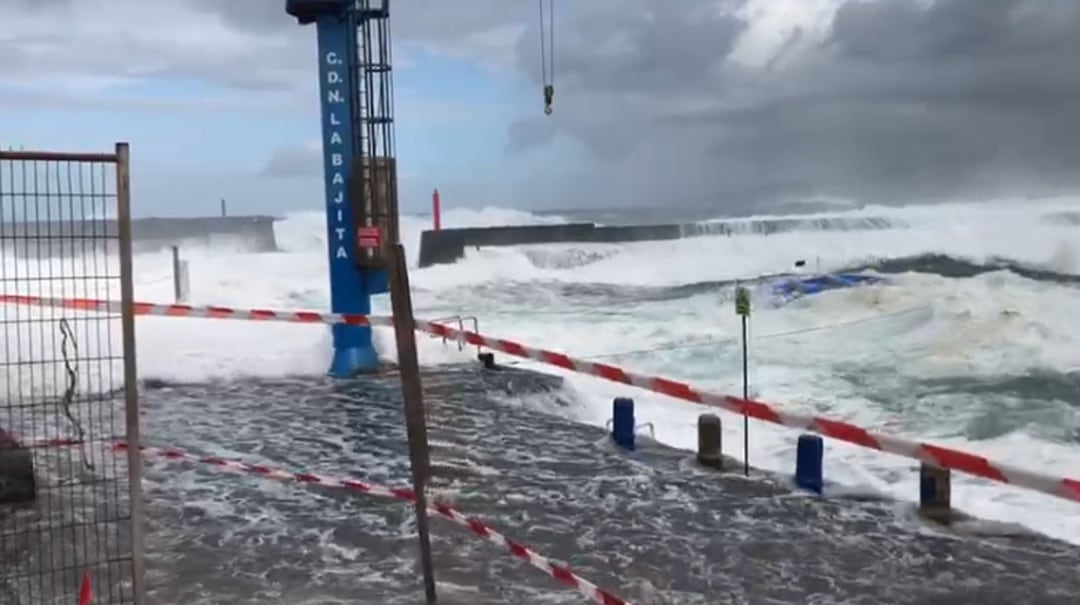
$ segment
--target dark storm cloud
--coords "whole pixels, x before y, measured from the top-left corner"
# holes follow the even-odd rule
[[[654,1],[625,0],[617,6],[610,2],[574,13],[558,23],[555,53],[558,117],[551,119],[537,117],[516,122],[511,133],[511,149],[527,148],[534,142],[546,142],[554,134],[551,125],[586,144],[593,152],[608,159],[626,155],[635,141],[644,140],[666,128],[656,120],[663,110],[707,88],[713,90],[722,85],[724,76],[719,69],[746,25],[730,11],[739,4],[724,3],[727,11],[706,10],[719,4],[697,0],[684,2],[678,11],[653,9]],[[531,76],[540,91],[541,63],[538,26],[534,25],[518,43],[519,68]]]
[[[811,195],[853,197],[865,202],[899,202],[938,198],[1039,194],[1080,186],[1080,71],[1074,67],[1080,52],[1080,3],[1073,0],[938,0],[930,4],[905,0],[847,1],[837,10],[827,37],[760,67],[746,67],[724,60],[741,28],[740,16],[686,17],[706,2],[681,1],[679,14],[611,18],[604,29],[598,22],[572,24],[594,33],[561,40],[559,50],[568,100],[558,106],[556,120],[526,119],[513,126],[512,150],[552,138],[551,128],[577,139],[606,160],[607,170],[593,171],[566,191],[587,198],[632,196],[651,203],[720,199],[733,206]],[[616,56],[594,51],[610,40],[632,41],[633,52]],[[797,47],[803,32],[790,33]]]
[[[852,182],[854,192],[902,199],[910,192],[925,195],[952,195],[1039,194],[1059,188],[1075,188],[1080,180],[1080,117],[1075,110],[1080,99],[1080,74],[1072,65],[1080,49],[1080,4],[1071,0],[940,0],[926,9],[895,1],[871,4],[847,3],[836,15],[828,48],[832,60],[816,69],[819,81],[833,84],[834,106],[849,108],[853,115],[839,132],[856,146],[847,154],[869,179],[864,183]]]

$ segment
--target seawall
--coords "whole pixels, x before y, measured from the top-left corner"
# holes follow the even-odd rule
[[[275,216],[247,216],[175,218],[141,218],[132,220],[133,249],[137,253],[155,252],[173,245],[190,244],[230,244],[251,252],[278,251],[274,230]],[[0,223],[0,242],[13,250],[16,256],[45,258],[76,256],[103,250],[109,240],[115,242],[118,230],[117,222],[112,219],[97,220],[74,220],[43,222],[20,222]],[[109,244],[111,253],[116,244]]]
[[[745,234],[766,235],[794,231],[847,231],[903,228],[907,225],[895,220],[878,217],[794,217],[677,224],[603,226],[588,222],[557,224],[428,230],[421,234],[419,267],[453,263],[464,257],[466,248],[564,243],[623,243],[673,240],[688,237],[713,236],[728,236]]]

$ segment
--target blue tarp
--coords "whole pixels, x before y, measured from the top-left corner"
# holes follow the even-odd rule
[[[806,276],[798,276],[779,279],[762,284],[761,293],[775,304],[781,305],[796,299],[830,290],[843,289],[886,282],[883,278],[877,276],[855,273],[837,273],[833,274],[822,274]]]

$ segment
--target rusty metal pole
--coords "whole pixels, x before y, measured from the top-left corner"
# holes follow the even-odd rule
[[[430,463],[428,446],[426,418],[415,336],[415,325],[404,248],[399,242],[387,246],[389,265],[389,283],[405,414],[409,452],[412,470],[421,564],[423,570],[427,603],[433,605],[437,600],[430,540],[425,484],[430,474]]]
[[[123,351],[125,414],[125,434],[129,477],[130,525],[132,556],[132,584],[134,603],[140,605],[146,602],[145,568],[144,553],[145,544],[144,509],[142,486],[142,466],[140,420],[134,304],[133,255],[131,223],[130,182],[130,152],[128,143],[117,143],[115,147],[117,216],[120,267],[121,303],[121,316]]]

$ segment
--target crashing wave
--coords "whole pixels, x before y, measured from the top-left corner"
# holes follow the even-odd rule
[[[681,227],[683,237],[729,235],[768,235],[778,233],[801,231],[863,231],[908,228],[908,224],[897,219],[867,216],[868,217],[802,217],[721,221],[686,224]]]
[[[581,267],[606,259],[618,254],[619,249],[586,250],[575,248],[553,250],[543,249],[524,249],[524,254],[531,264],[539,268],[548,269],[569,269]]]

